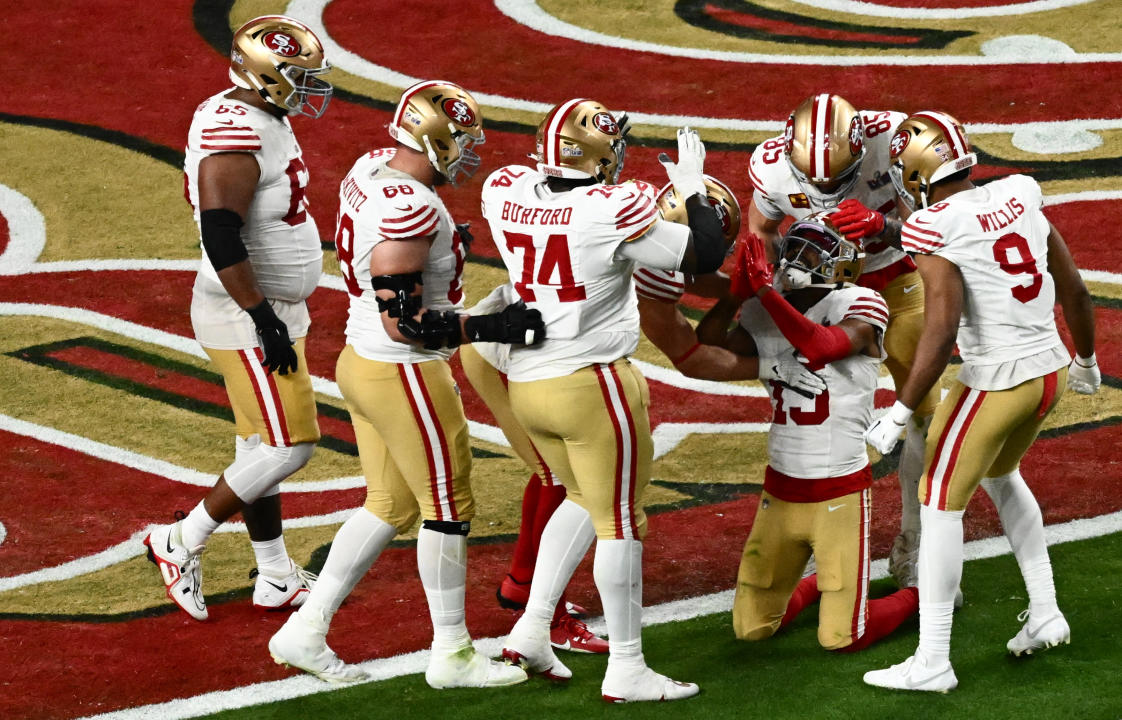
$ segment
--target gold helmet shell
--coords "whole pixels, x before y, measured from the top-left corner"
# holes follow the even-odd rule
[[[723,235],[728,243],[734,243],[739,233],[741,222],[741,209],[735,196],[725,184],[711,176],[705,174],[704,179],[707,200],[715,209],[721,222]],[[660,190],[656,201],[662,216],[666,220],[688,225],[688,220],[684,200],[673,184],[668,184]]]
[[[977,164],[977,159],[962,124],[946,113],[935,111],[924,111],[912,115],[902,122],[890,142],[890,164],[889,173],[898,195],[910,209],[927,208],[932,185],[947,177]]]
[[[846,239],[831,222],[826,211],[819,211],[791,224],[781,241],[776,273],[787,291],[813,286],[828,286],[843,282],[854,283],[862,272],[865,255],[860,242]]]
[[[592,178],[603,184],[616,184],[624,164],[626,144],[621,127],[611,112],[602,104],[593,100],[577,98],[561,103],[552,108],[538,128],[536,136],[536,154],[532,156],[537,162],[538,170],[547,176],[571,179]]]
[[[388,130],[391,137],[401,144],[426,155],[433,167],[454,186],[469,178],[479,169],[481,158],[472,148],[485,142],[481,113],[478,103],[470,93],[455,83],[439,80],[430,80],[413,84],[402,93]]]
[[[812,96],[803,101],[788,118],[784,138],[784,154],[791,170],[814,209],[829,209],[843,201],[859,179],[861,165],[865,152],[865,128],[860,115],[853,105],[838,95],[822,93]]]
[[[325,58],[322,44],[312,30],[300,21],[285,16],[272,15],[253,18],[234,32],[229,70],[230,80],[239,87],[255,90],[268,102],[290,112],[314,118],[321,117],[326,110],[333,91],[332,85],[319,77],[332,68]]]

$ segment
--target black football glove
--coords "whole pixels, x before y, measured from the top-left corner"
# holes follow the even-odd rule
[[[276,372],[282,376],[297,370],[298,359],[288,332],[286,324],[278,318],[268,301],[264,300],[259,304],[247,310],[254,323],[263,353],[261,364],[269,373]]]
[[[471,247],[474,241],[474,237],[470,231],[470,222],[461,223],[455,224],[455,234],[459,236],[460,242],[464,249],[465,255],[470,253]]]
[[[464,327],[465,333],[472,342],[495,342],[533,346],[545,340],[545,327],[539,310],[525,307],[524,302],[520,301],[509,305],[499,313],[471,316],[465,322]]]

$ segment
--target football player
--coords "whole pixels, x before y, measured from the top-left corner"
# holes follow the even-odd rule
[[[495,595],[504,608],[520,610],[526,606],[542,532],[549,518],[566,496],[565,487],[551,471],[513,414],[507,389],[508,345],[476,343],[462,347],[460,357],[466,376],[492,412],[511,446],[532,472],[524,490],[519,534],[515,543],[510,568]],[[692,326],[675,305],[688,285],[692,290],[713,291],[708,285],[727,290],[727,277],[722,282],[706,283],[711,276],[687,276],[679,271],[655,270],[639,267],[634,274],[641,330],[686,376],[716,380],[751,379],[759,377],[758,358],[737,355],[722,348],[700,344]],[[567,601],[563,593],[556,607],[549,633],[552,647],[579,652],[607,653],[609,644],[589,631],[588,627],[571,613],[583,614],[583,608]],[[726,242],[733,243],[739,231],[741,218],[739,205],[731,191],[717,179],[705,175],[707,198],[719,214]],[[689,225],[683,197],[669,184],[660,191],[656,199],[662,218]],[[513,286],[505,283],[474,308],[472,312],[488,312],[515,301]],[[791,383],[801,382],[809,391],[825,389],[825,383],[797,363],[790,362]],[[654,192],[651,186],[641,181],[633,181],[643,192]],[[772,368],[763,369],[765,376]]]
[[[653,447],[647,413],[649,393],[644,379],[626,357],[637,348],[639,325],[632,274],[636,265],[703,273],[718,269],[727,248],[717,215],[707,200],[703,176],[704,146],[692,129],[678,131],[679,162],[660,156],[671,181],[686,200],[688,226],[661,220],[654,199],[635,183],[617,184],[627,146],[617,119],[600,102],[574,98],[554,106],[537,130],[537,168],[514,165],[497,170],[484,182],[483,210],[519,298],[543,313],[548,339],[532,352],[518,347],[511,348],[508,387],[514,415],[569,493],[551,517],[543,533],[526,609],[504,644],[504,656],[533,672],[564,680],[572,675],[557,659],[549,643],[549,625],[561,593],[595,535],[594,578],[602,600],[610,643],[608,665],[601,687],[603,698],[612,702],[671,700],[695,696],[698,685],[673,681],[649,668],[643,658],[641,636],[642,539],[647,529],[642,497],[649,481]]]
[[[799,219],[823,209],[832,213],[832,221],[849,240],[861,240],[866,256],[864,269],[857,283],[881,294],[891,311],[885,339],[886,365],[899,389],[907,376],[921,327],[924,287],[911,258],[900,249],[900,220],[896,217],[893,188],[888,175],[890,139],[905,115],[895,111],[857,110],[839,95],[822,93],[807,98],[789,115],[784,134],[761,143],[751,155],[749,175],[756,192],[748,211],[749,230],[772,245],[778,242],[780,224],[787,218]],[[921,401],[908,427],[899,467],[902,509],[900,531],[893,544],[889,559],[890,570],[900,587],[914,585],[919,523],[918,481],[922,471],[924,436],[939,396],[934,391]]]
[[[937,383],[956,344],[964,362],[948,394],[939,404],[927,439],[925,467],[920,489],[922,521],[919,572],[921,607],[919,646],[913,656],[889,668],[864,674],[866,683],[889,688],[948,692],[958,684],[949,659],[954,594],[963,570],[963,511],[980,483],[994,502],[1024,579],[1030,607],[1017,618],[1025,624],[1006,646],[1014,656],[1070,642],[1070,628],[1058,607],[1040,509],[1018,466],[1069,383],[1078,393],[1095,393],[1101,381],[1094,350],[1094,322],[1090,298],[1061,235],[1042,213],[1042,190],[1032,178],[1018,174],[975,187],[969,175],[977,160],[962,125],[944,112],[924,111],[906,118],[892,139],[891,175],[901,203],[910,214],[902,231],[904,247],[914,255],[926,287],[925,322],[914,365],[891,410],[867,428],[867,442],[884,454],[892,449],[917,406]],[[1077,351],[1072,361],[1058,334],[1053,309],[1058,299]]]
[[[209,98],[197,108],[190,128],[185,158],[186,192],[200,230],[203,253],[192,296],[191,317],[195,336],[222,375],[236,421],[235,458],[201,502],[179,522],[154,529],[145,539],[149,559],[159,566],[169,598],[198,621],[209,617],[201,587],[200,556],[207,540],[220,523],[242,511],[257,560],[253,605],[267,610],[302,605],[315,577],[290,560],[282,534],[279,484],[306,464],[320,435],[313,391],[304,353],[310,319],[305,300],[317,286],[322,270],[322,253],[317,228],[305,205],[308,171],[288,118],[290,114],[320,118],[329,103],[333,87],[320,77],[329,70],[320,41],[306,25],[286,16],[262,16],[249,21],[234,33],[228,76],[235,86]]]
[[[738,249],[731,283],[734,297],[717,303],[706,320],[722,315],[716,324],[724,328],[739,305],[739,325],[725,337],[727,347],[762,359],[801,359],[826,382],[827,390],[813,397],[771,380],[772,421],[768,439],[769,458],[759,507],[741,557],[733,609],[733,629],[740,640],[767,639],[820,596],[818,640],[828,650],[859,651],[891,632],[919,609],[916,587],[906,587],[885,598],[869,599],[868,590],[872,473],[862,432],[871,418],[888,318],[887,305],[876,291],[854,285],[865,260],[859,244],[846,239],[820,211],[792,224],[780,243],[778,269],[780,291],[773,287],[773,269],[764,240],[753,234]],[[816,572],[800,580],[812,552],[817,562]]]
[[[417,563],[433,626],[432,653],[424,678],[432,688],[505,686],[526,680],[523,669],[488,659],[475,651],[465,623],[467,536],[475,509],[469,478],[471,463],[467,420],[447,361],[461,343],[479,341],[534,344],[541,342],[543,325],[539,312],[514,303],[496,313],[467,316],[462,311],[463,240],[435,189],[441,185],[460,186],[476,172],[481,159],[473,148],[485,141],[481,115],[475,99],[464,89],[447,81],[424,81],[404,90],[388,129],[396,147],[374,150],[359,158],[340,185],[336,240],[341,268],[350,297],[346,345],[337,362],[336,377],[351,416],[368,489],[366,501],[338,530],[318,582],[303,607],[268,641],[273,660],[297,667],[332,683],[365,679],[362,669],[344,664],[326,644],[326,631],[341,603],[395,536],[422,520],[417,540]]]

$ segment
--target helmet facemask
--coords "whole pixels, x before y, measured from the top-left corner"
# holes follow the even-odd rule
[[[827,184],[835,186],[828,191],[823,189],[824,182],[813,180],[797,167],[788,154],[787,159],[790,170],[809,201],[812,209],[816,211],[829,210],[837,207],[850,193],[860,178],[860,169],[865,151],[862,146],[860,157],[837,178]]]
[[[442,163],[440,157],[444,155],[451,157],[450,148],[441,138],[436,140],[439,149],[434,149],[430,136],[423,136],[426,153],[433,167],[444,176],[453,187],[458,186],[460,182],[470,179],[481,165],[481,157],[471,149],[475,146],[484,144],[485,137],[481,130],[480,136],[473,136],[462,130],[458,130],[449,122],[449,133],[456,147],[455,158]]]
[[[280,67],[279,71],[293,87],[293,92],[284,100],[284,104],[291,112],[315,119],[321,117],[325,112],[333,93],[333,85],[318,77],[332,70],[330,64],[325,61],[323,67],[316,69],[306,69],[291,65]]]

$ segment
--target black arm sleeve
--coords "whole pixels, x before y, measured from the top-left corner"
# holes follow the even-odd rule
[[[728,247],[720,220],[716,211],[709,203],[705,196],[695,194],[686,199],[687,220],[691,231],[696,263],[695,274],[703,274],[713,272],[720,268]]]
[[[240,229],[244,224],[242,218],[232,210],[222,208],[205,210],[200,213],[200,228],[203,248],[216,272],[248,259],[248,254],[240,235]]]

